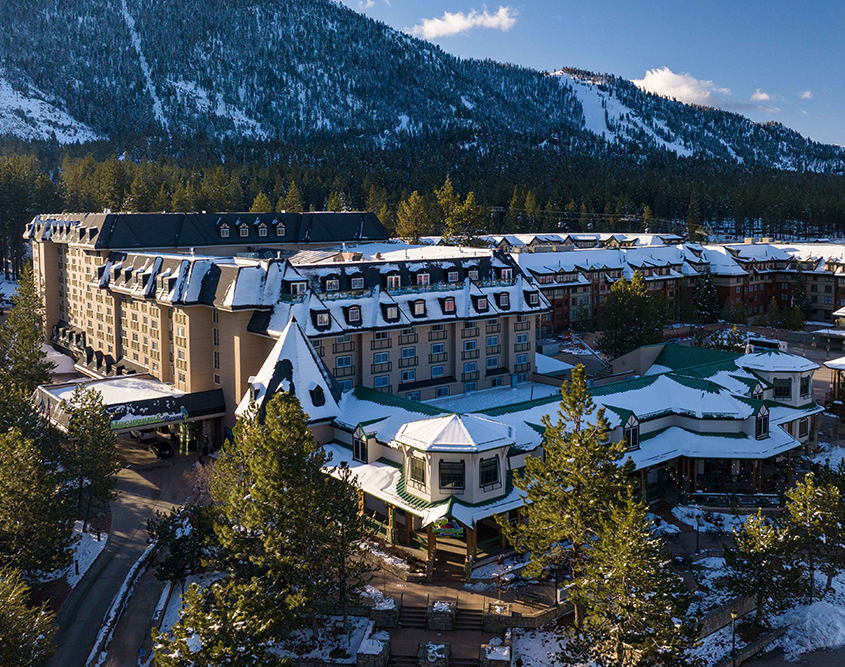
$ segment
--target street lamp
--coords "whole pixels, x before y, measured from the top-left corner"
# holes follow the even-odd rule
[[[736,621],[738,614],[736,610],[731,610],[731,616],[732,638],[732,667],[736,667]]]

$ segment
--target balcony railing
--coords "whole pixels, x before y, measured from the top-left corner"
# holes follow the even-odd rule
[[[518,322],[514,324],[514,331],[522,331],[529,330],[531,325],[530,321],[526,321],[522,322]]]
[[[462,334],[461,332],[462,338],[478,337],[479,333],[478,328],[466,328],[462,329]]]
[[[479,356],[479,352],[476,348],[476,350],[467,350],[462,352],[461,360],[468,360],[477,359]]]
[[[515,364],[513,369],[515,373],[517,373],[526,372],[530,370],[530,364],[528,363],[524,363],[522,364]]]
[[[463,283],[437,283],[426,285],[412,285],[393,289],[389,288],[386,290],[389,295],[398,295],[422,293],[435,292],[446,292],[455,291],[463,289]]]
[[[353,341],[343,343],[337,343],[333,344],[333,354],[343,353],[355,351],[355,342]]]
[[[433,331],[429,332],[428,336],[428,340],[431,341],[445,340],[447,337],[447,332],[444,330],[440,331]]]
[[[433,354],[429,354],[429,363],[439,363],[447,361],[448,355],[444,352],[445,353]]]
[[[392,347],[392,339],[373,339],[371,342],[371,350],[387,349]]]
[[[514,345],[514,351],[517,352],[522,352],[530,350],[532,344],[528,343],[518,343]]]
[[[489,355],[498,354],[501,352],[501,345],[496,345],[494,346],[487,346],[486,349],[486,353],[489,357]]]
[[[392,370],[392,362],[385,362],[387,363],[373,364],[371,366],[371,373],[374,374],[389,372]]]
[[[355,375],[355,366],[346,366],[348,367],[335,368],[333,373],[336,378],[339,378],[353,376]]]
[[[474,371],[476,372],[464,373],[462,375],[462,381],[465,382],[470,381],[474,381],[478,380],[479,376],[479,371]]]
[[[418,334],[412,334],[408,335],[400,335],[398,341],[398,345],[403,345],[414,344],[418,342]]]
[[[490,324],[486,325],[486,333],[489,334],[499,333],[501,330],[501,325],[497,323],[496,325]]]
[[[399,361],[399,368],[405,368],[417,366],[419,362],[419,357],[412,357],[410,358],[401,358]]]

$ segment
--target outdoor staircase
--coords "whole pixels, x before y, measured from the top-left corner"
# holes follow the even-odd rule
[[[403,605],[400,610],[399,623],[399,627],[404,628],[409,628],[426,629],[426,607],[407,606]]]
[[[391,653],[388,660],[387,667],[417,667],[417,657],[409,655],[398,655]]]
[[[473,609],[464,610],[459,607],[456,612],[455,625],[454,629],[457,631],[482,632],[483,626],[483,616],[481,610]]]

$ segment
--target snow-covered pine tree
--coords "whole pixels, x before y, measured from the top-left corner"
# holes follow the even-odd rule
[[[0,663],[5,667],[46,667],[54,651],[54,643],[55,629],[52,623],[53,617],[45,602],[41,607],[31,607],[31,591],[17,570],[8,568],[0,570]]]
[[[716,290],[709,272],[704,272],[699,278],[695,291],[695,296],[696,314],[698,319],[698,323],[703,325],[715,322],[719,319],[719,308]]]
[[[769,615],[785,610],[793,596],[797,595],[800,585],[801,571],[794,557],[795,545],[790,533],[759,513],[749,517],[741,529],[734,529],[733,534],[735,546],[725,548],[725,559],[728,570],[728,589],[737,596],[753,596],[756,601],[755,624],[764,625]]]

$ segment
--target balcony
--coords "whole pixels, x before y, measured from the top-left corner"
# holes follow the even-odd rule
[[[408,335],[400,335],[398,341],[398,345],[403,345],[414,344],[418,342],[418,334],[412,334]]]
[[[437,363],[446,362],[448,357],[447,353],[441,353],[437,354],[429,354],[429,363]]]
[[[403,368],[414,367],[418,365],[419,361],[419,357],[413,357],[411,358],[401,358],[399,361],[399,368]]]
[[[354,365],[334,369],[333,373],[336,378],[340,378],[354,376],[356,372]]]
[[[371,365],[371,373],[374,374],[389,372],[392,370],[392,363],[387,361],[386,363],[374,364]]]
[[[476,372],[462,373],[462,382],[475,381],[479,380],[479,373],[477,370]]]
[[[355,351],[355,342],[353,341],[343,343],[337,343],[333,344],[332,348],[334,354],[351,352]]]
[[[517,352],[523,352],[527,351],[531,349],[531,344],[529,343],[518,343],[514,345],[514,351]]]
[[[479,335],[479,331],[477,327],[467,328],[462,329],[461,334],[461,338],[467,338],[476,337]]]
[[[371,350],[375,350],[386,349],[391,348],[392,344],[392,339],[373,339],[371,342]]]
[[[514,331],[525,331],[530,329],[531,324],[528,320],[523,322],[518,322],[514,324]]]
[[[491,355],[499,354],[501,351],[501,345],[496,345],[494,346],[487,346],[486,349],[486,353],[488,356]]]
[[[501,330],[501,325],[497,323],[498,324],[490,324],[486,325],[486,333],[489,334],[499,333]]]
[[[391,295],[399,295],[438,292],[449,292],[463,289],[463,283],[437,283],[426,285],[414,285],[396,288],[387,287],[386,292]]]
[[[393,392],[392,385],[386,385],[388,386],[378,387],[374,387],[375,390],[384,393],[389,394],[393,394]]]
[[[428,340],[431,341],[445,340],[447,337],[447,332],[444,330],[440,331],[433,331],[429,332],[428,336]]]
[[[476,350],[471,350],[463,351],[461,357],[462,360],[468,360],[477,359],[479,356],[479,352],[476,348]]]
[[[522,364],[515,364],[513,370],[516,373],[528,372],[530,369],[530,363],[524,363]]]

